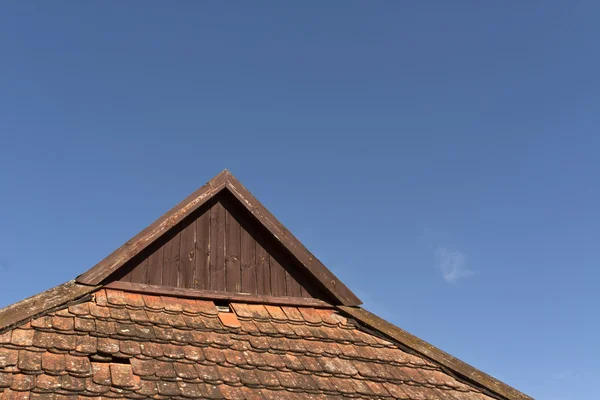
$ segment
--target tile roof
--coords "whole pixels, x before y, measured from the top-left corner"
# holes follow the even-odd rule
[[[193,399],[328,399],[351,398],[374,399],[412,399],[483,400],[495,398],[481,388],[456,378],[438,363],[418,355],[398,344],[370,332],[354,321],[345,317],[335,308],[319,308],[230,303],[231,312],[219,312],[212,301],[131,293],[109,289],[100,289],[80,303],[53,310],[0,334],[0,400],[25,399]]]

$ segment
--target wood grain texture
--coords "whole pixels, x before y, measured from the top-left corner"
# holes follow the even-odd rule
[[[194,288],[199,289],[209,289],[210,285],[210,271],[209,267],[210,263],[210,211],[206,211],[200,215],[196,221],[196,260],[194,278]]]
[[[222,291],[226,290],[225,259],[225,241],[226,237],[225,224],[225,209],[221,203],[217,202],[211,209],[210,224],[211,243],[210,266],[211,274],[209,290]]]
[[[149,284],[158,285],[162,285],[162,276],[163,264],[164,248],[161,246],[153,252],[148,256],[148,269],[146,282]]]
[[[241,287],[241,228],[239,223],[233,215],[226,209],[226,249],[225,258],[226,280],[226,291],[234,293],[238,293],[242,292]],[[225,203],[229,209],[231,207],[229,204]]]
[[[286,275],[284,268],[280,265],[276,258],[270,253],[270,272],[271,294],[274,296],[286,296],[286,283],[285,279]]]
[[[191,220],[183,228],[181,232],[179,254],[179,270],[178,287],[187,288],[192,288],[194,284],[193,279],[193,275],[195,270],[196,256],[196,220]]]
[[[147,279],[148,267],[149,259],[147,258],[143,258],[141,262],[135,267],[133,269],[131,273],[131,282],[135,282],[146,283]]]
[[[163,268],[163,277],[162,275],[163,285],[176,287],[178,286],[179,270],[179,258],[180,232],[173,232],[174,234],[167,242],[164,247]]]
[[[272,294],[271,285],[270,258],[269,254],[259,240],[256,243],[256,252],[255,256],[256,266],[257,293],[264,294]]]
[[[257,294],[256,275],[256,242],[253,238],[248,230],[242,228],[240,233],[241,255],[241,292],[244,293]]]

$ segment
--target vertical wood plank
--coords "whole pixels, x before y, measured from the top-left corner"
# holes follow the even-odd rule
[[[256,269],[256,260],[255,256],[256,252],[256,242],[248,231],[243,225],[241,228],[241,292],[246,293],[257,294]]]
[[[179,256],[180,232],[177,232],[164,246],[163,273],[163,286],[177,287],[179,272]]]
[[[210,230],[211,222],[210,215],[210,209],[209,209],[199,216],[196,222],[196,258],[194,280],[194,288],[208,290],[210,287]]]
[[[146,257],[135,267],[134,268],[131,273],[131,282],[138,283],[146,283],[148,267],[148,257]]]
[[[241,277],[240,260],[241,256],[240,251],[241,229],[238,221],[226,210],[226,268],[226,290],[229,292],[233,292],[237,293],[241,292]]]
[[[128,272],[119,279],[121,281],[127,282],[131,282],[132,271],[131,268]]]
[[[196,257],[195,245],[196,235],[196,221],[192,221],[183,228],[181,232],[179,257],[180,261],[178,287],[187,288],[193,288],[193,275],[195,267]]]
[[[211,272],[210,286],[210,290],[214,290],[225,291],[225,210],[223,206],[219,201],[211,208],[210,227],[211,240],[210,274]]]
[[[287,296],[294,297],[302,297],[301,286],[291,274],[286,270],[285,271],[286,293]]]
[[[257,294],[267,295],[271,295],[272,293],[270,281],[270,256],[266,250],[258,240],[256,243],[256,268],[257,290]]]
[[[148,259],[148,264],[147,283],[154,285],[162,285],[162,277],[164,250],[163,246],[161,246],[151,254]]]
[[[271,254],[270,259],[270,270],[271,290],[273,296],[286,296],[285,270],[284,269],[275,258]]]
[[[312,297],[307,291],[304,286],[304,285],[301,284],[300,286],[301,290],[301,297],[308,298]]]

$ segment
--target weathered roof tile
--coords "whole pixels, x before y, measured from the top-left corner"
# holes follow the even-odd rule
[[[89,315],[90,313],[89,302],[84,302],[86,303],[82,303],[69,306],[68,309],[69,312],[74,315],[81,316]]]
[[[13,374],[8,372],[1,372],[0,370],[0,389],[10,387],[12,380],[12,378]]]
[[[198,378],[198,373],[194,365],[190,363],[183,363],[177,362],[173,364],[176,374],[179,378],[186,379],[194,379]]]
[[[31,329],[15,329],[12,333],[12,337],[10,343],[17,346],[31,346],[33,342],[34,331]]]
[[[91,354],[96,353],[97,349],[97,338],[87,335],[77,336],[76,346],[75,351],[82,354]]]
[[[110,371],[110,376],[112,381],[112,385],[121,388],[135,388],[135,378],[132,371],[131,365],[111,363],[109,367]]]
[[[36,385],[36,379],[35,375],[14,374],[12,380],[11,389],[17,391],[28,391],[33,389]]]
[[[41,371],[41,360],[42,356],[41,353],[24,350],[18,350],[18,361],[17,365],[19,369],[24,372],[36,372]]]
[[[58,375],[63,374],[66,368],[65,359],[65,354],[58,354],[47,352],[42,353],[42,368],[45,373],[52,375]]]
[[[109,386],[110,388],[111,382],[110,364],[101,362],[92,362],[92,368],[93,374],[92,381],[98,385]]]
[[[30,398],[30,392],[15,391],[11,389],[6,389],[3,393],[3,397],[0,398],[0,400],[29,400]]]
[[[61,387],[65,390],[72,392],[81,392],[85,390],[85,380],[75,376],[67,375],[61,375]]]
[[[76,331],[89,332],[93,332],[97,329],[96,328],[95,320],[91,318],[83,318],[75,317],[74,322],[74,328]]]
[[[74,356],[70,355],[66,355],[65,358],[66,371],[67,371],[77,376],[85,377],[86,376],[91,376],[92,373],[91,364],[87,357]]]
[[[43,391],[53,391],[60,388],[62,384],[61,385],[61,380],[60,376],[53,376],[45,374],[37,375],[37,381],[36,383],[38,388]]]

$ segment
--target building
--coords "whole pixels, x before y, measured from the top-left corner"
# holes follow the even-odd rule
[[[0,400],[27,399],[73,400],[78,399],[325,399],[354,398],[364,399],[523,400],[531,398],[415,337],[360,307],[361,301],[260,204],[231,174],[225,170],[91,269],[74,280],[0,310]]]

